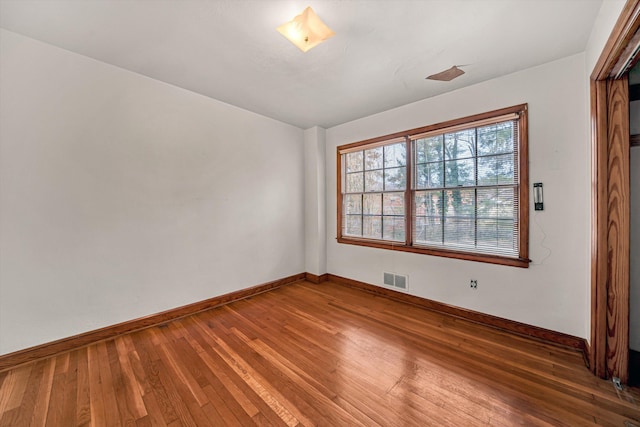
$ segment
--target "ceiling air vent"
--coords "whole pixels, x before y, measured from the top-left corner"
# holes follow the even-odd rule
[[[444,71],[426,77],[426,79],[440,81],[450,81],[466,73],[457,66],[454,65],[450,68]]]

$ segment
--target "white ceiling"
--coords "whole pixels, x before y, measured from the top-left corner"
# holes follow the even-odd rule
[[[602,0],[210,0],[0,0],[0,25],[4,28],[237,106],[303,128],[315,126],[329,127],[583,51]],[[337,35],[305,54],[300,51],[274,29],[292,18],[309,4]],[[449,83],[425,80],[426,76],[456,65],[465,65],[465,75]]]

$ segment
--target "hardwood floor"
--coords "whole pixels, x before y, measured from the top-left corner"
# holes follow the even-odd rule
[[[637,388],[616,392],[611,383],[594,377],[584,365],[580,352],[548,345],[329,282],[318,284],[299,282],[228,305],[0,372],[0,426],[196,426],[251,425],[400,426],[569,425],[640,426],[640,395]]]

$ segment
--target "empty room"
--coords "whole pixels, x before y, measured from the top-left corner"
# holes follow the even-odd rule
[[[640,427],[640,153],[640,0],[33,0],[0,0],[0,427],[9,426],[601,426]]]

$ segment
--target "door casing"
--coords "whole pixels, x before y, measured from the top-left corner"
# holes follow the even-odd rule
[[[591,281],[591,336],[589,352],[590,367],[595,374],[603,378],[617,377],[625,384],[628,380],[629,342],[629,227],[630,221],[629,200],[630,196],[629,179],[629,107],[627,72],[629,49],[635,49],[640,21],[640,0],[628,0],[592,73],[590,81],[591,105],[590,109],[592,162]]]

